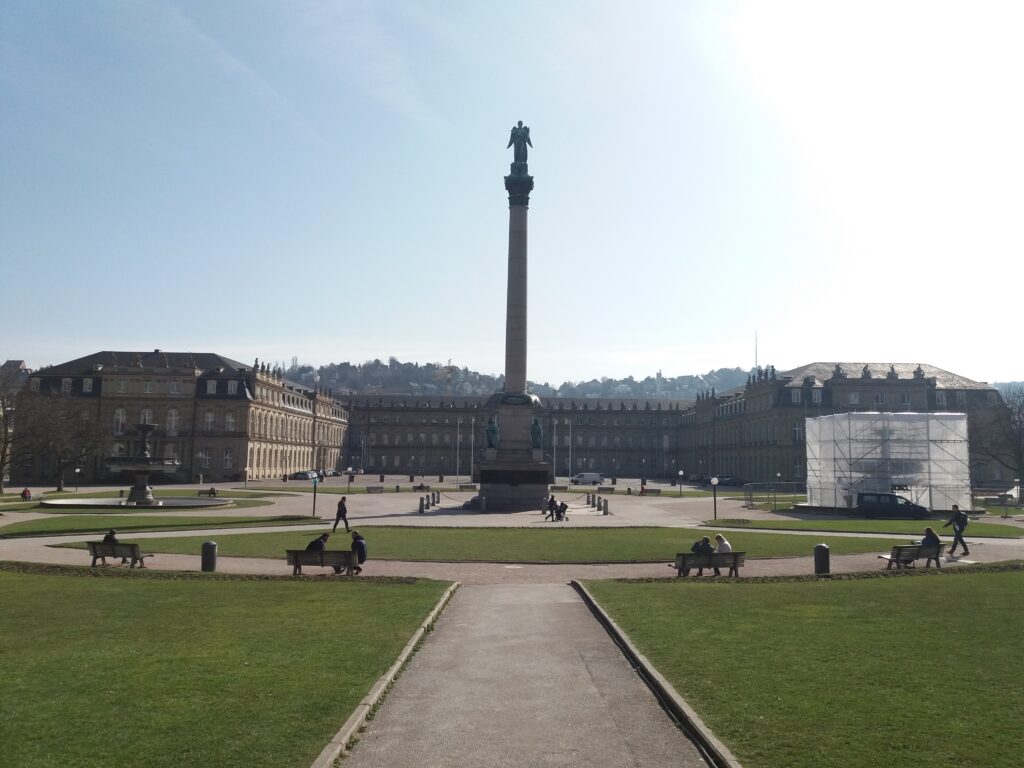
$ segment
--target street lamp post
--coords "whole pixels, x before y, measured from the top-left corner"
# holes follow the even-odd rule
[[[717,487],[719,483],[719,479],[716,477],[712,477],[710,481],[712,487],[713,493],[713,506],[714,520],[718,521],[717,520]]]
[[[773,512],[777,512],[777,486],[781,478],[781,472],[776,472],[776,484],[773,485]]]
[[[457,435],[455,451],[456,453],[456,465],[457,485],[461,483],[460,464],[461,436],[461,429],[462,417],[457,417]]]
[[[350,489],[352,477],[352,471],[353,471],[351,466],[346,468],[347,478],[347,493],[350,492]]]
[[[76,491],[77,494],[79,490],[79,479],[81,471],[81,467],[76,467],[74,471],[75,475]]]
[[[315,511],[316,509],[317,491],[317,487],[319,482],[319,478],[315,475],[312,479],[313,488],[313,492],[312,517],[316,517]]]
[[[683,495],[683,485],[682,487],[684,476],[684,470],[680,469],[678,473],[679,495],[681,499]]]

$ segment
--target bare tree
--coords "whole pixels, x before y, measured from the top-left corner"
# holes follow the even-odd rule
[[[1003,402],[998,406],[990,409],[980,416],[975,434],[981,439],[976,445],[979,453],[1009,470],[1014,478],[1024,478],[1024,386],[1014,386],[1004,393]]]
[[[57,490],[64,491],[66,468],[82,461],[104,443],[104,432],[94,419],[90,417],[85,403],[74,398],[70,394],[54,392],[34,392],[24,389],[18,395],[14,411],[14,450],[18,458],[52,459],[55,465]]]

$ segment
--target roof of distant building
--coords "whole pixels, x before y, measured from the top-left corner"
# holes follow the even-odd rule
[[[230,368],[236,370],[251,370],[253,366],[247,365],[215,353],[167,352],[157,349],[148,352],[128,351],[102,351],[44,369],[36,372],[45,375],[85,375],[110,368],[115,370],[146,369],[191,369],[203,371],[213,371],[219,368]]]
[[[815,362],[787,371],[779,372],[778,377],[787,381],[786,386],[792,388],[803,387],[804,379],[811,376],[814,380],[814,386],[822,386],[824,382],[832,378],[838,367],[844,372],[847,379],[862,381],[894,379],[902,380],[925,379],[934,379],[937,388],[955,390],[984,389],[993,389],[988,383],[975,381],[937,367],[922,363]],[[864,376],[865,371],[871,376]]]

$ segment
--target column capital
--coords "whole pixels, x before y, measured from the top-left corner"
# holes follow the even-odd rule
[[[528,207],[529,201],[529,195],[532,190],[534,185],[534,181],[533,177],[525,174],[519,174],[515,173],[515,164],[513,164],[513,171],[512,175],[504,177],[505,187],[509,194],[509,205],[522,205]]]

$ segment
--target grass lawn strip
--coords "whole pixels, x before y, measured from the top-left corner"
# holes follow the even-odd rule
[[[846,519],[828,520],[801,520],[797,519],[777,520],[743,520],[717,521],[730,526],[757,529],[807,531],[819,531],[853,533],[898,534],[921,537],[926,526],[932,526],[940,536],[944,535],[941,522],[934,520],[850,520]],[[1024,528],[1004,524],[981,522],[971,522],[967,529],[966,536],[1005,538],[1017,538],[1024,537]],[[710,520],[705,525],[715,525]]]
[[[185,529],[199,529],[233,527],[263,527],[268,526],[322,524],[320,519],[290,515],[273,517],[214,516],[194,517],[147,515],[128,516],[120,515],[115,518],[103,515],[75,515],[68,517],[39,518],[13,523],[0,528],[0,537],[7,538],[102,532],[114,528],[120,533]]]
[[[82,768],[127,764],[169,768],[184,765],[292,766],[307,768],[381,674],[385,672],[448,585],[420,579],[398,584],[365,579],[339,581],[116,578],[82,578],[0,572],[0,664],[0,731],[6,764],[27,768],[72,765]]]
[[[431,528],[384,526],[378,527],[358,526],[368,542],[371,558],[391,560],[428,561],[576,563],[599,562],[673,562],[677,552],[688,551],[694,540],[709,532],[672,528],[558,529],[486,528]],[[751,558],[811,555],[814,545],[823,541],[829,544],[832,554],[888,552],[894,544],[906,541],[845,537],[810,539],[806,536],[749,532],[726,532],[735,551],[746,551]],[[282,533],[224,534],[217,537],[220,556],[281,558],[286,549],[304,548],[312,533]],[[146,541],[147,550],[158,553],[194,554],[205,539],[201,537],[170,537]],[[337,547],[348,548],[348,537],[340,529],[335,535],[342,543]]]
[[[149,507],[127,506],[107,508],[83,505],[77,506],[46,507],[38,506],[31,511],[55,515],[73,515],[77,514],[92,515],[135,515],[151,510],[164,513],[175,510],[182,511],[191,511],[205,507]],[[206,509],[233,510],[268,506],[272,506],[274,502],[267,500],[245,498],[247,499],[232,499],[231,505],[212,507],[206,507]]]
[[[1020,723],[1024,715],[1024,665],[1018,645],[1024,633],[1024,570],[852,580],[759,583],[587,582],[587,588],[642,651],[746,766],[869,767],[885,764],[959,765],[981,761],[989,768],[1009,768],[1020,764]]]

